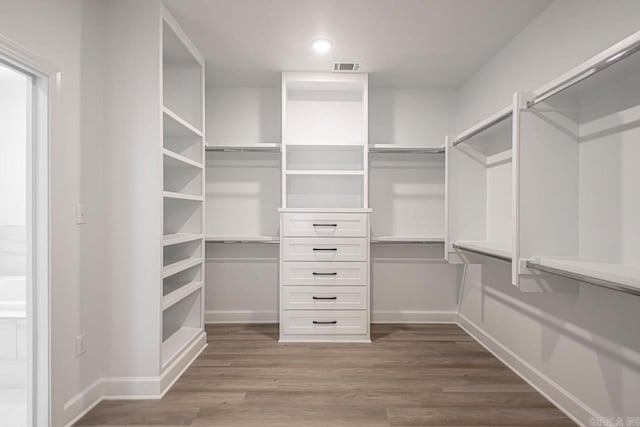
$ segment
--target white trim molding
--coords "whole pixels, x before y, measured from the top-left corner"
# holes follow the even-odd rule
[[[261,311],[253,310],[207,310],[205,313],[205,324],[215,324],[234,323],[239,324],[262,323],[268,324],[273,323],[278,323],[278,310],[265,310]]]
[[[590,426],[593,419],[601,419],[599,414],[582,401],[506,347],[493,337],[482,330],[483,329],[461,313],[458,313],[458,325],[476,341],[559,409],[566,415],[580,426]]]
[[[419,310],[372,310],[372,316],[371,323],[376,324],[428,324],[432,323],[439,324],[455,324],[457,320],[457,310],[447,311]]]
[[[168,366],[160,376],[142,377],[104,377],[99,379],[70,399],[64,404],[65,420],[64,425],[68,427],[72,426],[103,400],[117,400],[124,399],[131,400],[154,399],[161,399],[172,386],[204,350],[207,346],[206,335],[204,331],[172,364]]]
[[[457,322],[457,311],[453,310],[449,311],[415,310],[378,310],[372,312],[372,318],[371,323],[406,324],[427,324],[431,323],[442,324],[453,324]],[[279,323],[277,311],[266,310],[262,311],[252,310],[209,310],[205,312],[205,324],[249,324],[254,323],[271,324],[275,324]]]

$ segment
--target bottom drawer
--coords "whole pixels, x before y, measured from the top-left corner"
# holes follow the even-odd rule
[[[283,319],[283,332],[286,334],[303,334],[307,335],[322,334],[367,334],[367,311],[347,311],[343,310],[331,311],[311,311],[283,311],[282,315]]]
[[[282,286],[283,298],[283,308],[286,310],[298,309],[307,310],[325,310],[329,309],[334,310],[364,310],[367,306],[367,287],[362,286]]]

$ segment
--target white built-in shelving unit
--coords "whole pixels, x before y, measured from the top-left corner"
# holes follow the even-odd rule
[[[640,296],[640,193],[637,188],[640,181],[640,124],[640,33],[636,33],[534,92],[516,94],[514,101],[517,128],[514,145],[516,152],[516,226],[513,283],[524,289],[532,288],[536,284],[547,287],[563,277]]]
[[[286,73],[282,73],[282,203],[280,211],[280,342],[316,341],[345,342],[370,342],[369,234],[368,177],[368,75],[353,73]]]
[[[203,58],[173,18],[165,11],[162,21],[162,94],[161,98],[162,132],[162,158],[163,236],[162,241],[163,263],[161,288],[162,294],[160,306],[162,331],[161,356],[161,367],[163,371],[182,356],[197,342],[205,343],[203,324],[204,234],[204,64]]]
[[[510,262],[512,257],[512,154],[512,107],[507,107],[456,136],[447,138],[447,209],[446,213],[447,227],[445,257],[451,262],[466,262],[471,263],[482,262],[484,255]],[[471,254],[482,255],[477,258]]]

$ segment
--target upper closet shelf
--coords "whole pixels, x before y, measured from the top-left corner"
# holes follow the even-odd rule
[[[610,263],[579,258],[534,257],[529,261],[527,261],[527,268],[577,280],[587,283],[615,290],[640,296],[640,267],[636,266]]]
[[[569,98],[577,98],[584,92],[589,92],[596,88],[602,89],[622,81],[626,77],[637,74],[638,65],[637,60],[626,60],[618,67],[612,67],[613,72],[599,73],[612,66],[621,62],[640,50],[640,31],[630,36],[545,85],[534,92],[533,99],[527,102],[527,106],[531,107],[560,93]]]
[[[164,167],[170,168],[191,167],[202,169],[203,167],[202,163],[196,161],[184,156],[167,149],[163,149],[164,163]]]
[[[289,207],[285,208],[279,208],[278,211],[282,213],[368,213],[372,212],[372,208],[292,208]]]
[[[208,243],[279,243],[279,236],[206,236],[204,240]]]
[[[181,200],[194,201],[203,201],[203,197],[202,196],[194,195],[183,193],[172,192],[168,191],[164,191],[163,194],[164,198],[171,199]]]
[[[272,152],[276,153],[280,152],[281,148],[281,143],[254,143],[252,144],[233,144],[227,145],[209,144],[205,145],[206,151],[225,152]]]
[[[163,114],[164,118],[163,123],[163,132],[164,138],[175,139],[186,139],[201,138],[203,137],[203,133],[185,120],[172,111],[168,107],[163,107]]]
[[[453,249],[459,249],[482,255],[487,256],[505,261],[511,262],[512,258],[511,251],[507,250],[496,242],[484,241],[458,241],[453,244]]]
[[[497,112],[459,134],[455,138],[453,145],[454,146],[458,145],[492,128],[508,119],[512,118],[513,110],[512,106],[508,106]]]
[[[418,236],[376,236],[371,238],[371,243],[412,243],[435,244],[439,244],[444,243],[445,240],[444,237]]]
[[[360,176],[364,175],[364,170],[287,170],[286,173],[288,175],[319,175],[324,176],[328,175],[345,176],[355,175],[356,176]]]
[[[313,142],[297,141],[290,141],[286,143],[286,145],[293,146],[303,146],[320,147],[331,146],[354,147],[360,147],[364,146],[364,141],[352,141],[330,140],[325,141],[319,142],[311,141]]]
[[[441,154],[445,152],[445,147],[435,147],[413,146],[408,145],[388,144],[371,144],[369,147],[369,151],[373,153],[413,153],[436,154]]]

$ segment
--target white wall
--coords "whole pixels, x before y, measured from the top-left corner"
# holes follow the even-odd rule
[[[523,293],[510,285],[510,264],[494,261],[483,266],[481,273],[469,268],[464,285],[460,312],[463,323],[520,368],[531,379],[586,425],[590,423],[590,416],[638,416],[637,404],[640,393],[640,337],[633,327],[640,302],[640,298],[594,287],[586,284],[566,293]],[[511,102],[512,91],[532,90],[639,29],[640,2],[635,1],[557,0],[461,87],[457,123],[459,131]]]
[[[95,63],[89,58],[83,58],[83,52],[99,52],[92,35],[98,25],[99,8],[96,1],[62,0],[44,2],[35,0],[1,0],[0,5],[0,34],[22,45],[34,54],[53,64],[62,74],[55,92],[51,130],[51,225],[52,364],[52,407],[54,426],[64,425],[72,414],[65,412],[64,403],[101,376],[105,353],[104,341],[103,304],[102,291],[104,283],[100,262],[103,257],[103,225],[101,176],[102,172],[100,128],[94,126],[99,122],[100,102],[99,93],[91,89],[97,70]],[[75,225],[75,208],[79,200],[89,206],[89,223],[82,226]],[[87,334],[87,353],[79,358],[75,358],[75,337],[81,333]]]

